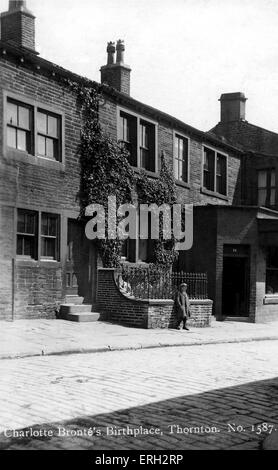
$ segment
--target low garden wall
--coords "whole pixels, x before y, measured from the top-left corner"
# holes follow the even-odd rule
[[[174,302],[170,299],[151,299],[141,300],[127,295],[119,289],[116,282],[114,269],[98,268],[98,274],[97,297],[97,306],[101,315],[100,320],[119,324],[131,327],[148,329],[161,328],[174,328],[176,325],[176,318],[174,310]],[[212,307],[213,303],[210,299],[194,300],[190,300],[192,315],[188,323],[189,326],[198,327],[209,327],[211,322]]]

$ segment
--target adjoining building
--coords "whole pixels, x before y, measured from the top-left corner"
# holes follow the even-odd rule
[[[97,268],[101,263],[94,243],[86,239],[83,222],[79,220],[80,164],[78,151],[82,126],[82,115],[74,91],[66,87],[62,79],[66,79],[98,88],[98,83],[83,78],[40,57],[35,48],[35,17],[28,9],[25,1],[9,0],[9,10],[1,14],[0,69],[0,117],[2,129],[0,136],[0,169],[1,173],[0,202],[1,215],[0,222],[0,319],[23,318],[54,318],[58,307],[70,296],[83,297],[86,304],[95,304],[96,298]],[[147,178],[155,179],[159,175],[162,152],[174,173],[179,202],[194,204],[194,245],[191,251],[180,256],[179,266],[195,271],[208,272],[210,298],[214,301],[214,312],[218,319],[239,317],[252,321],[264,321],[278,317],[278,282],[276,278],[278,272],[277,211],[278,202],[276,161],[278,134],[254,132],[252,147],[246,144],[248,124],[244,120],[245,97],[241,94],[232,99],[221,99],[223,119],[211,132],[203,132],[131,97],[131,70],[124,60],[125,43],[120,40],[116,44],[110,41],[107,47],[107,64],[101,67],[101,83],[106,85],[103,90],[103,102],[99,109],[100,126],[115,140],[123,142],[130,152],[130,163],[136,172],[143,167]],[[126,260],[135,263],[149,263],[148,243],[137,239],[131,250],[125,254]]]

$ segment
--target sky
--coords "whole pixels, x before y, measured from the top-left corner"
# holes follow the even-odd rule
[[[100,67],[106,63],[106,42],[124,39],[126,46],[125,61],[131,68],[131,96],[172,115],[199,129],[207,131],[219,121],[220,109],[219,98],[222,93],[243,91],[248,99],[246,106],[246,119],[253,124],[278,132],[278,0],[27,0],[27,6],[36,16],[36,44],[41,56],[76,73],[100,82]],[[0,12],[8,9],[8,0],[0,0]]]

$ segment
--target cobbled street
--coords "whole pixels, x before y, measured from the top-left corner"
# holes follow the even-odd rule
[[[278,341],[256,341],[248,343],[226,344],[180,347],[127,351],[18,359],[0,361],[1,386],[0,393],[0,449],[91,449],[95,450],[120,449],[158,450],[223,449],[259,449],[263,440],[273,429],[278,428]],[[137,430],[138,435],[124,435],[131,430]],[[34,433],[32,438],[27,433]]]

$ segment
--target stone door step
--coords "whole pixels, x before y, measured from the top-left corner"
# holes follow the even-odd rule
[[[92,310],[92,305],[85,304],[81,304],[81,305],[66,303],[68,304],[62,304],[60,307],[60,314],[76,313],[91,312]]]
[[[76,313],[78,312],[66,313],[63,314],[59,317],[61,318],[68,321],[79,322],[95,322],[99,320],[100,316],[100,314],[95,312],[90,312],[86,311],[88,312],[82,312]]]
[[[83,303],[84,299],[85,298],[77,295],[66,295],[65,298],[65,304],[69,304],[80,305]]]

